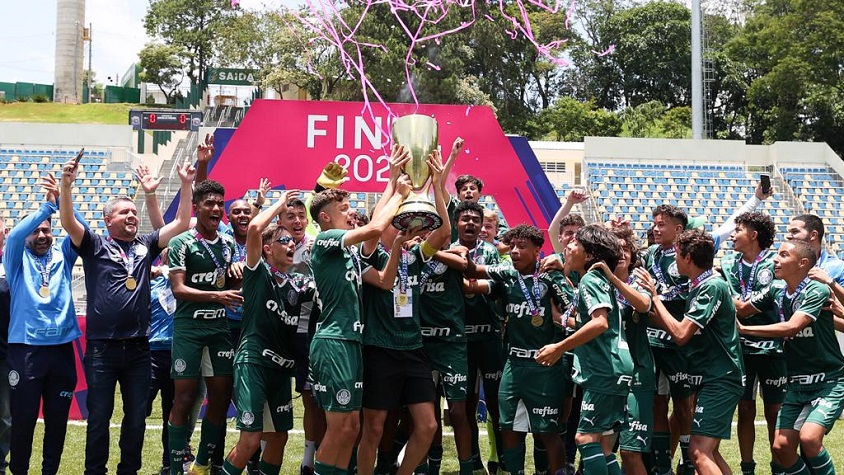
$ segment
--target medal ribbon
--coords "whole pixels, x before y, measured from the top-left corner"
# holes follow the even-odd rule
[[[402,295],[407,295],[408,275],[408,270],[407,251],[402,247],[401,252],[399,271],[399,293]]]
[[[212,251],[209,245],[199,232],[195,230],[194,235],[196,240],[201,243],[210,256],[215,265],[217,269],[225,270],[225,267],[221,266],[216,256]],[[229,247],[222,241],[223,254],[223,258],[226,264],[230,263],[231,256]]]
[[[787,293],[787,287],[782,289],[783,290],[779,297],[777,305],[778,311],[779,321],[782,322],[786,321],[785,317],[784,304],[784,299]],[[792,300],[792,307],[793,305],[793,300],[796,300],[797,296],[802,292],[809,283],[810,280],[807,276],[798,286],[795,291],[794,296]]]
[[[685,289],[686,285],[682,284],[678,284],[674,286],[669,287],[667,281],[659,264],[663,256],[664,257],[668,257],[675,256],[676,250],[673,248],[667,251],[661,248],[659,248],[656,253],[651,269],[660,287],[666,289],[666,292],[661,294],[663,300],[668,301],[672,300],[680,294]]]
[[[235,247],[234,262],[244,262],[246,259],[246,248],[245,244],[241,245],[235,241]]]
[[[539,262],[537,261],[535,265],[535,270],[533,276],[533,283],[532,288],[533,294],[536,298],[536,302],[534,302],[530,292],[528,290],[524,280],[520,272],[517,271],[518,282],[531,312],[532,316],[536,316],[539,315],[539,307],[541,303],[541,292],[539,284]]]
[[[281,279],[281,283],[277,283],[279,288],[283,287],[285,284],[289,283],[293,289],[299,293],[303,292],[307,286],[306,282],[300,287],[296,283],[295,279],[287,273],[283,273],[278,269],[271,265],[267,264],[268,269],[270,270],[271,274],[280,279]]]
[[[689,285],[690,290],[694,289],[710,278],[714,276],[713,269],[708,269],[695,278]]]
[[[50,270],[50,266],[52,259],[52,248],[50,248],[45,256],[45,259],[42,263],[41,257],[33,255],[35,258],[36,266],[38,270],[41,275],[42,281],[41,287],[49,287]]]
[[[420,280],[420,292],[423,292],[425,284],[432,274],[436,265],[433,258],[425,265]]]
[[[357,249],[353,246],[348,249],[348,251],[357,275],[357,282],[359,287],[362,283],[362,268],[360,258],[357,254]]]
[[[616,297],[620,307],[624,306],[633,307],[630,303],[624,296],[619,289],[615,289]],[[629,286],[633,283],[634,279],[632,275],[628,277],[626,282]]]
[[[762,251],[755,259],[751,266],[750,272],[747,283],[744,282],[743,273],[742,271],[743,261],[740,265],[738,275],[739,273],[739,280],[741,292],[741,297],[739,298],[743,301],[747,301],[752,293],[758,265],[768,253],[766,251]]]
[[[108,241],[116,245],[122,261],[129,277],[131,277],[134,269],[135,252],[135,248],[134,243],[130,243],[129,250],[128,256],[121,245],[108,236]]]

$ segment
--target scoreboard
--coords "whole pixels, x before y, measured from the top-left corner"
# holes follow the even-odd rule
[[[143,110],[138,110],[134,109],[129,111],[129,124],[135,130],[183,131],[197,131],[202,124],[202,112],[195,110],[176,110],[172,109],[156,110],[147,109]]]

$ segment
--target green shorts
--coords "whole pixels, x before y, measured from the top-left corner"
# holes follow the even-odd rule
[[[434,339],[423,339],[424,350],[428,358],[433,375],[435,384],[442,382],[444,395],[448,401],[466,401],[468,382],[467,342],[452,342]]]
[[[485,394],[497,394],[506,358],[504,345],[500,338],[494,338],[486,340],[467,342],[467,356],[468,370],[467,387],[476,394],[479,392],[478,377],[479,373],[483,382]]]
[[[816,389],[802,391],[795,388],[796,384],[791,384],[788,389],[777,419],[776,429],[790,429],[799,431],[807,421],[823,426],[829,433],[844,408],[844,380],[839,379]]]
[[[311,343],[309,376],[314,397],[323,410],[333,412],[351,412],[360,410],[362,404],[363,372],[361,344],[355,341],[315,337]]]
[[[237,429],[248,432],[285,432],[293,428],[293,409],[291,385],[292,372],[279,370],[256,364],[243,363],[234,366],[234,392],[238,410]]]
[[[652,352],[654,359],[657,377],[657,395],[670,395],[672,399],[685,399],[691,396],[693,391],[688,382],[688,368],[685,354],[682,350],[678,350],[656,347],[652,347]]]
[[[586,434],[619,432],[626,420],[626,412],[627,396],[598,393],[584,388],[579,421],[576,433]]]
[[[651,440],[653,432],[653,409],[654,391],[638,391],[629,393],[627,399],[627,409],[626,420],[622,427],[619,442],[620,449],[632,452],[649,453],[651,449]]]
[[[746,383],[744,392],[741,399],[743,401],[756,400],[757,392],[761,391],[764,404],[781,404],[785,397],[787,378],[787,371],[785,359],[782,355],[773,356],[769,355],[749,355],[743,354],[746,377]]]
[[[725,440],[730,439],[733,416],[744,389],[740,375],[736,374],[730,374],[724,377],[711,381],[704,382],[698,389],[694,408],[691,434]]]
[[[526,433],[558,433],[562,428],[560,422],[563,385],[557,366],[545,367],[537,364],[521,365],[514,365],[508,360],[505,365],[500,385],[499,398],[500,429]]]
[[[234,350],[226,318],[222,318],[208,322],[208,328],[185,327],[179,324],[179,319],[175,320],[173,333],[171,377],[175,379],[195,379],[199,377],[228,376],[233,375],[233,366]]]

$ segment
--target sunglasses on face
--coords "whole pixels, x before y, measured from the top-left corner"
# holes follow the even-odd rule
[[[290,236],[281,236],[275,241],[283,245],[287,245],[293,241],[293,238]]]

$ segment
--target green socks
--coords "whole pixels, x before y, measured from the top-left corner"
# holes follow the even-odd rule
[[[184,472],[184,452],[187,445],[188,430],[186,426],[174,426],[168,422],[167,428],[169,439],[169,446],[171,473],[174,475],[182,475]]]
[[[610,454],[605,456],[606,465],[607,467],[607,471],[608,475],[621,475],[621,469],[619,465],[615,453]]]
[[[534,458],[534,465],[535,475],[547,475],[548,471],[548,462],[547,453],[543,442],[536,437],[534,440],[534,448],[533,452]]]
[[[261,475],[279,475],[281,466],[277,465],[270,464],[261,459],[259,469]]]
[[[603,453],[603,450],[599,442],[586,443],[578,446],[581,456],[581,460],[583,464],[583,471],[584,475],[608,475],[608,471],[607,460]]]
[[[470,457],[470,459],[459,461],[459,475],[473,475],[473,461]]]
[[[808,459],[811,469],[814,475],[831,475],[835,474],[835,470],[828,452],[825,448],[822,448],[820,452],[817,456]]]
[[[679,435],[679,442],[681,453],[681,462],[680,472],[676,475],[694,475],[695,473],[694,465],[689,455],[690,435]]]
[[[503,451],[503,462],[505,462],[507,466],[507,472],[513,475],[524,475],[525,471],[524,469],[525,461],[525,451],[526,449],[524,443],[523,443],[511,448],[505,448]]]
[[[211,422],[208,418],[204,418],[202,422],[200,443],[197,451],[195,463],[199,465],[209,465],[209,457],[214,451],[217,445],[221,431],[223,430],[223,426]]]
[[[222,475],[241,475],[244,469],[235,467],[227,458],[224,462],[222,469]]]
[[[656,470],[656,475],[668,475],[671,471],[670,438],[670,432],[655,432],[653,436],[653,445],[654,463]]]
[[[793,466],[786,468],[786,472],[790,475],[812,475],[802,458],[798,457],[796,462]]]
[[[432,445],[429,450],[427,455],[428,469],[428,475],[439,475],[440,471],[441,464],[443,452],[443,447],[440,445]]]
[[[785,468],[781,466],[781,465],[777,463],[772,461],[770,464],[771,470],[772,475],[785,475]]]

